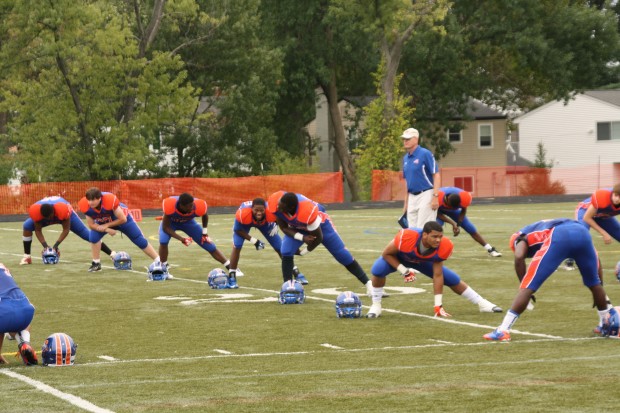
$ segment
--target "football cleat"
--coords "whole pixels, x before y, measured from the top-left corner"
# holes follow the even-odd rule
[[[112,257],[115,269],[120,270],[131,270],[132,268],[132,260],[130,256],[127,252],[121,251],[119,251]]]
[[[148,280],[151,281],[165,281],[168,277],[168,272],[166,267],[160,261],[156,261],[149,265],[147,270]]]
[[[357,318],[361,317],[362,311],[362,304],[361,300],[358,295],[351,291],[347,291],[338,295],[335,304],[336,314],[338,318]]]
[[[94,260],[91,264],[91,265],[88,270],[88,272],[96,272],[101,271],[102,267],[101,268],[101,263],[95,263]]]
[[[373,303],[370,308],[366,316],[368,318],[377,318],[381,315],[382,311],[382,308],[380,303]]]
[[[31,346],[29,342],[22,342],[18,347],[19,353],[25,365],[37,365],[38,361],[35,350]]]
[[[42,254],[42,258],[43,264],[57,264],[59,261],[59,253],[51,247],[48,247],[43,250]]]
[[[575,270],[576,268],[575,260],[571,258],[564,260],[563,270],[564,269],[570,271]]]
[[[47,338],[42,347],[42,364],[45,366],[65,366],[74,364],[77,350],[77,346],[71,337],[64,333],[54,333]]]
[[[592,331],[595,335],[602,336],[602,326],[598,325]]]
[[[28,265],[32,264],[32,259],[30,255],[27,255],[22,258],[19,264],[20,265]]]
[[[296,281],[303,285],[308,285],[309,283],[307,279],[305,278],[304,274],[300,273],[296,275],[295,278]]]
[[[243,277],[245,275],[238,267],[236,270],[236,277]]]
[[[235,276],[232,276],[228,277],[228,283],[227,288],[232,289],[238,289],[239,287],[237,283],[236,278]]]
[[[208,285],[213,289],[224,289],[228,288],[229,284],[228,277],[224,270],[220,269],[221,268],[216,268],[209,272],[208,277]]]
[[[492,303],[487,300],[483,300],[478,304],[479,308],[479,311],[485,313],[499,313],[503,312],[502,308]]]
[[[493,257],[500,257],[503,255],[500,252],[495,249],[495,247],[491,247],[488,251],[487,249],[489,255]]]
[[[484,335],[483,338],[490,341],[494,341],[507,342],[511,341],[511,337],[509,332],[507,331],[502,331],[498,329]]]
[[[303,286],[298,281],[290,280],[283,283],[281,289],[279,296],[279,300],[280,304],[303,304],[305,300],[305,294]]]

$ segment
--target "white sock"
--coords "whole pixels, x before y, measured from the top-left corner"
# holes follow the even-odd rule
[[[377,287],[371,287],[372,301],[373,304],[377,304],[381,305],[381,302],[384,290],[383,287],[375,288]]]
[[[95,262],[96,264],[100,263],[100,259],[94,259],[92,260],[94,264]]]
[[[597,310],[599,317],[599,325],[597,326],[602,326],[603,324],[604,317],[606,316],[609,310],[607,309],[605,310]]]
[[[498,328],[498,329],[502,331],[506,331],[510,330],[512,326],[516,321],[519,317],[519,314],[516,313],[511,310],[509,310],[505,316],[501,324]]]
[[[487,243],[484,247],[487,251],[493,248],[490,244]]]
[[[228,260],[223,264],[225,267],[229,267],[230,263],[230,260]]]
[[[478,304],[484,300],[477,292],[470,287],[466,287],[468,288],[460,295],[463,297],[467,299],[474,304]]]
[[[18,333],[15,335],[15,339],[17,340],[18,345],[19,345],[23,342],[30,342],[30,332],[27,330],[22,330],[22,331]]]

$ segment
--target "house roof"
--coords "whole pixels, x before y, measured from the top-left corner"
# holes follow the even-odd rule
[[[612,104],[616,106],[620,106],[620,89],[612,89],[610,90],[595,90],[585,91],[583,94],[608,103]]]

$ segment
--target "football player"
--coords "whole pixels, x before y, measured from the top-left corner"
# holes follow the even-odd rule
[[[265,246],[264,242],[254,237],[249,234],[252,228],[258,229],[281,259],[281,250],[282,240],[278,233],[278,227],[275,221],[275,216],[267,211],[267,202],[262,198],[255,198],[254,200],[243,202],[240,206],[235,215],[235,220],[233,226],[233,247],[230,257],[230,268],[229,273],[235,273],[239,260],[241,250],[245,241],[251,243],[258,250],[263,250]],[[307,285],[308,281],[295,265],[292,270],[296,280],[302,284]]]
[[[448,317],[452,316],[443,308],[443,285],[450,287],[455,293],[464,297],[474,304],[478,305],[480,312],[502,312],[501,308],[485,299],[469,286],[452,270],[443,266],[443,262],[449,258],[453,250],[453,244],[448,238],[443,236],[443,227],[435,221],[428,221],[422,229],[413,228],[401,230],[385,248],[381,256],[375,262],[372,267],[372,305],[366,317],[371,318],[378,318],[382,313],[381,300],[387,275],[396,271],[400,272],[406,282],[412,282],[416,280],[415,270],[425,275],[433,280],[434,304],[434,313],[436,317]]]
[[[226,268],[230,268],[230,262],[217,247],[208,235],[208,207],[206,201],[194,197],[188,193],[183,193],[178,196],[172,196],[164,199],[162,204],[163,216],[159,229],[159,254],[162,262],[168,271],[168,266],[167,262],[169,250],[168,245],[171,238],[176,239],[186,246],[189,246],[192,242],[196,242],[199,246],[211,254],[214,259],[223,264]],[[233,270],[230,275],[229,282],[229,288],[238,288],[236,281],[236,274]],[[182,231],[190,237],[183,237],[176,232]],[[193,219],[200,216],[202,225],[199,224]]]
[[[9,333],[11,337],[17,340],[19,353],[25,365],[34,365],[38,364],[36,353],[30,344],[30,325],[34,317],[35,309],[26,296],[16,283],[8,269],[0,262],[0,364],[8,364],[8,361],[3,357],[1,352],[3,343],[5,337],[5,333]]]
[[[90,229],[89,240],[91,244],[92,254],[92,261],[91,266],[87,271],[92,272],[101,271],[100,254],[102,246],[101,239],[107,234],[113,236],[119,231],[125,235],[148,256],[156,262],[160,261],[159,256],[153,247],[144,236],[142,232],[129,212],[128,207],[124,204],[112,193],[102,192],[98,187],[91,187],[86,191],[85,195],[78,203],[79,208],[86,217],[87,224]]]
[[[620,223],[614,217],[620,214],[620,184],[616,184],[613,188],[599,189],[590,197],[581,202],[576,209],[575,214],[577,220],[589,229],[590,227],[599,232],[602,237],[605,244],[611,244],[613,238],[620,243]]]
[[[31,252],[33,230],[44,249],[50,248],[42,232],[42,228],[59,223],[63,228],[52,248],[59,256],[59,246],[65,239],[70,231],[74,233],[84,240],[88,242],[89,238],[90,232],[68,201],[58,196],[50,196],[42,199],[31,205],[28,209],[29,218],[23,224],[23,237],[24,255],[19,265],[27,265],[32,263]],[[101,243],[101,250],[108,255],[113,256],[113,253],[105,243]]]
[[[511,341],[510,330],[519,317],[527,307],[533,295],[554,272],[563,261],[568,258],[574,259],[581,273],[583,284],[590,289],[599,314],[599,322],[594,331],[600,334],[604,318],[608,312],[608,300],[600,278],[598,274],[599,261],[588,229],[577,221],[566,219],[554,219],[536,222],[523,228],[511,236],[510,246],[515,256],[515,269],[521,281],[520,289],[500,326],[493,331],[483,336],[486,340],[499,341]],[[533,258],[526,270],[525,257]]]
[[[333,257],[360,281],[367,289],[368,294],[371,287],[369,278],[359,264],[353,257],[332,225],[331,219],[323,206],[301,195],[290,192],[278,191],[270,196],[267,203],[269,213],[273,214],[279,227],[284,234],[281,249],[283,278],[285,282],[293,279],[294,255],[298,254],[302,256],[312,251],[321,244],[331,253]]]
[[[437,215],[437,222],[442,225],[446,222],[452,225],[454,236],[458,236],[462,227],[475,241],[482,245],[491,257],[500,257],[503,255],[484,240],[484,239],[479,233],[476,228],[466,215],[468,206],[472,203],[472,194],[457,187],[441,187],[438,192],[439,204]]]

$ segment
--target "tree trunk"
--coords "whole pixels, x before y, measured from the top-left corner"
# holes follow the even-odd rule
[[[326,85],[321,84],[321,87],[327,99],[329,112],[335,136],[334,147],[342,168],[344,176],[351,192],[351,201],[359,201],[359,186],[357,180],[354,163],[349,153],[346,136],[340,111],[338,105],[338,97],[336,84],[335,71],[332,69],[330,83]]]

